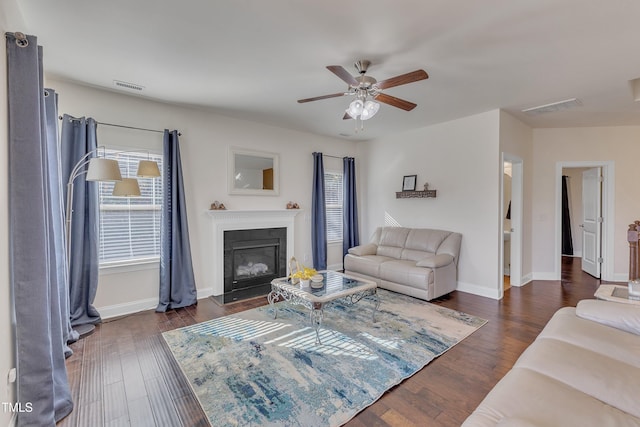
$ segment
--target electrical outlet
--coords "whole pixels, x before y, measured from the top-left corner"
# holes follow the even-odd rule
[[[9,383],[13,383],[16,381],[17,377],[17,373],[16,368],[11,368],[8,372],[7,378],[8,382]]]

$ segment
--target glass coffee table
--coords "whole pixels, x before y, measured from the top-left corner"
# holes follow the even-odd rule
[[[299,284],[292,284],[288,278],[282,278],[274,279],[271,283],[272,289],[267,298],[274,311],[274,318],[277,318],[277,307],[274,303],[282,299],[290,303],[300,305],[310,310],[310,319],[316,334],[316,344],[321,344],[319,330],[324,316],[323,307],[331,302],[338,301],[352,305],[365,298],[369,298],[375,301],[372,314],[373,322],[375,322],[375,314],[380,304],[377,294],[377,284],[372,281],[353,277],[334,271],[324,271],[319,273],[324,277],[320,287],[303,286]]]

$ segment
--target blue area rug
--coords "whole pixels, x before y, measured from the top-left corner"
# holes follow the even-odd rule
[[[395,293],[378,290],[381,304],[374,324],[372,320],[373,301],[363,300],[352,306],[334,303],[325,308],[323,324],[320,333],[322,344],[315,345],[315,335],[307,310],[284,302],[278,303],[278,317],[274,320],[272,309],[266,306],[164,333],[163,336],[198,398],[212,426],[339,426],[376,401],[384,392],[412,375],[483,325],[485,320]]]

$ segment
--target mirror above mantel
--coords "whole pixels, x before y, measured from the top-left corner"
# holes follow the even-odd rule
[[[279,195],[279,155],[275,153],[266,152],[243,149],[234,147],[230,147],[227,167],[228,171],[228,193],[234,195]]]

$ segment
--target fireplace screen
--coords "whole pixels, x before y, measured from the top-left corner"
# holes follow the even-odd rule
[[[270,289],[270,284],[273,279],[286,275],[286,228],[272,228],[268,229],[236,230],[225,231],[224,236],[224,302],[228,302],[268,293]]]
[[[276,259],[278,246],[273,245],[262,247],[255,247],[243,249],[234,249],[233,254],[234,276],[234,280],[239,280],[261,276],[274,274],[276,267]]]

